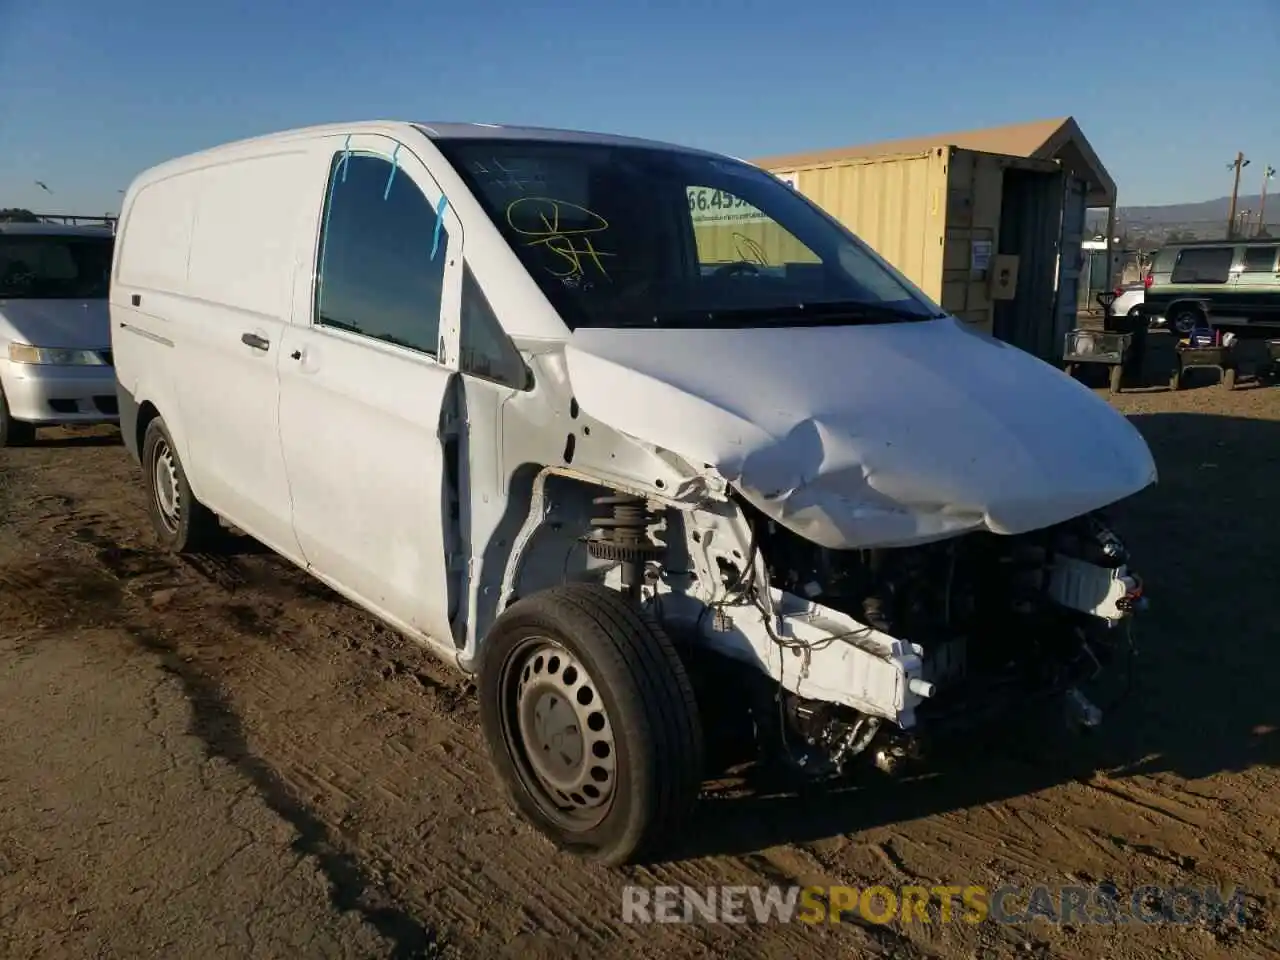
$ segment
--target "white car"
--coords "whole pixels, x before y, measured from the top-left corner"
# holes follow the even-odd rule
[[[1112,305],[1113,316],[1135,318],[1142,313],[1145,300],[1145,293],[1149,283],[1149,277],[1140,282],[1126,284],[1116,287],[1115,292],[1116,298]],[[1166,318],[1162,316],[1150,316],[1147,321],[1150,328],[1156,329],[1163,328],[1166,323]]]
[[[0,223],[0,447],[31,442],[39,425],[117,422],[117,401],[115,375],[111,357],[107,298],[114,237],[108,229],[40,224]]]
[[[1143,600],[1122,546],[1096,512],[1156,481],[1150,450],[1128,420],[1062,372],[947,315],[865,244],[804,197],[760,169],[725,156],[642,140],[540,129],[374,122],[296,130],[216,148],[144,171],[128,189],[119,224],[110,300],[124,439],[140,462],[156,536],[172,551],[202,550],[226,519],[476,679],[482,723],[502,785],[514,806],[560,847],[614,864],[652,853],[673,838],[702,781],[709,689],[753,716],[762,752],[807,777],[833,776],[871,758],[888,767],[930,729],[996,708],[1019,717],[1027,698],[1062,694],[1088,723],[1098,715],[1076,686],[1126,646],[1122,623]]]

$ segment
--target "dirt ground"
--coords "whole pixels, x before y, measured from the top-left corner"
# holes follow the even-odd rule
[[[1141,623],[1138,686],[1088,742],[1039,750],[981,742],[940,759],[932,776],[802,799],[737,796],[704,801],[684,859],[614,872],[559,855],[498,802],[466,682],[293,568],[258,548],[180,561],[157,552],[145,519],[139,473],[111,429],[42,432],[38,446],[0,452],[0,957],[31,957],[766,957],[1280,957],[1280,690],[1276,550],[1280,537],[1280,389],[1249,385],[1230,393],[1213,386],[1125,393],[1113,400],[1149,438],[1161,470],[1160,483],[1116,510],[1153,602]],[[1092,884],[1107,881],[1128,892],[1141,885],[1243,887],[1248,922],[1147,926],[949,924],[625,925],[620,914],[623,884]]]

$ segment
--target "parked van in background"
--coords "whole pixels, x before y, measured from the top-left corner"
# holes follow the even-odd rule
[[[819,207],[762,169],[716,154],[623,137],[494,126],[374,122],[290,131],[180,158],[139,175],[123,200],[110,304],[124,440],[139,459],[156,536],[175,552],[205,548],[224,518],[476,678],[481,721],[501,782],[514,806],[562,848],[617,864],[671,842],[704,777],[702,727],[710,693],[757,733],[759,757],[808,779],[835,776],[871,761],[889,770],[928,727],[1059,697],[1091,725],[1099,716],[1077,688],[1130,642],[1118,625],[1142,604],[1123,546],[1096,511],[1155,482],[1151,452],[1129,420],[1064,373],[951,317]]]
[[[1232,330],[1242,337],[1249,337],[1251,329],[1263,336],[1276,338],[1280,323],[1280,239],[1252,239],[1232,241],[1196,241],[1169,245],[1155,254],[1145,296],[1146,312],[1165,318],[1167,326],[1183,334],[1207,321],[1212,327]]]
[[[47,224],[0,222],[0,447],[32,442],[38,426],[115,422],[117,418],[116,380],[112,364],[107,300],[114,239],[110,229]]]

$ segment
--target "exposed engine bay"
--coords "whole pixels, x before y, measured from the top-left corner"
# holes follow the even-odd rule
[[[868,753],[885,770],[911,755],[919,733],[930,727],[969,724],[1017,711],[1034,699],[1061,698],[1085,726],[1099,722],[1099,712],[1076,688],[1133,651],[1128,617],[1145,604],[1141,581],[1128,570],[1128,551],[1096,512],[1029,534],[1008,537],[981,531],[918,546],[840,551],[813,544],[738,500],[715,516],[698,510],[652,512],[641,497],[613,495],[592,498],[591,535],[582,540],[605,580],[641,600],[676,635],[756,669],[748,671],[767,685],[757,691],[757,733],[764,749],[812,778],[840,775],[854,757]]]
[[[812,545],[771,521],[763,521],[759,549],[767,561],[770,585],[781,591],[813,600],[851,616],[879,632],[905,640],[922,651],[921,689],[929,693],[916,718],[918,723],[973,722],[1036,696],[1064,695],[1087,712],[1086,723],[1098,717],[1075,688],[1133,650],[1126,617],[1143,603],[1141,582],[1128,572],[1128,553],[1101,516],[1091,515],[1016,538],[980,532],[918,547],[876,550],[833,551]],[[784,714],[804,747],[821,755],[804,758],[816,767],[835,769],[870,745],[880,724],[870,717],[852,716],[832,705],[807,702],[793,695],[786,697]],[[891,765],[903,750],[901,746],[877,753],[879,765]]]

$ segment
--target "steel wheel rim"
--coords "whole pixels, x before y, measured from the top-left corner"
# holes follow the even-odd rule
[[[577,831],[589,830],[603,821],[612,807],[617,785],[617,743],[601,690],[578,657],[558,643],[545,637],[527,637],[507,659],[501,682],[505,738],[522,781],[543,813],[565,828]]]
[[[153,459],[153,475],[154,497],[161,521],[169,532],[176,532],[179,528],[181,517],[181,496],[176,461],[167,441],[162,439],[157,442]]]

